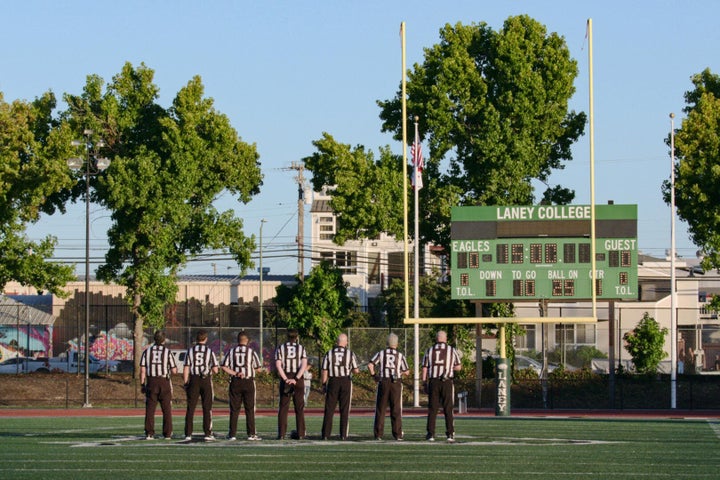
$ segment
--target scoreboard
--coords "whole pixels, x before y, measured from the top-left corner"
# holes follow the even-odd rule
[[[591,205],[536,205],[521,206],[453,207],[451,215],[451,283],[452,299],[473,299],[498,302],[547,299],[553,301],[567,301],[588,300],[592,298],[591,225]],[[595,205],[596,279],[595,286],[597,299],[637,299],[637,205]]]

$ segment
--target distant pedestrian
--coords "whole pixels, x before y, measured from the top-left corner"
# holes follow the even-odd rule
[[[255,373],[261,370],[262,364],[258,355],[253,349],[248,346],[249,338],[245,331],[240,331],[238,335],[238,345],[227,352],[222,364],[222,369],[232,377],[229,387],[230,418],[228,440],[236,440],[238,417],[242,406],[245,410],[247,439],[251,441],[258,441],[262,439],[256,435],[255,416],[255,402],[256,396]]]
[[[192,440],[194,415],[198,400],[202,399],[203,422],[204,440],[209,441],[214,440],[212,416],[212,409],[214,393],[212,375],[218,373],[218,361],[213,351],[207,346],[208,334],[206,330],[199,330],[196,335],[196,344],[187,351],[183,372],[183,379],[187,397],[187,406],[185,420],[185,441]]]
[[[428,349],[423,359],[422,378],[428,396],[427,441],[434,441],[437,413],[439,408],[443,409],[445,420],[447,441],[451,443],[455,442],[454,435],[454,419],[453,415],[454,401],[454,386],[453,381],[454,373],[461,369],[460,357],[458,351],[453,347],[447,344],[447,332],[440,330],[437,334],[437,343]]]
[[[298,343],[298,332],[295,328],[287,331],[287,341],[277,348],[275,354],[275,364],[277,372],[280,377],[278,421],[278,439],[282,439],[286,436],[290,400],[292,399],[294,407],[297,439],[305,438],[306,433],[304,413],[305,401],[305,374],[307,367],[307,354],[305,348]]]
[[[172,386],[169,375],[177,373],[177,366],[173,355],[164,345],[166,337],[163,331],[157,331],[154,335],[154,344],[146,349],[141,355],[140,364],[140,381],[146,397],[145,426],[146,439],[151,440],[155,435],[155,411],[159,402],[163,416],[163,435],[165,439],[171,439],[173,430],[172,421]]]
[[[322,439],[327,440],[331,436],[334,411],[339,402],[340,416],[340,440],[346,440],[349,434],[349,416],[351,404],[352,390],[351,374],[359,372],[357,359],[354,353],[347,348],[348,339],[346,334],[340,334],[335,347],[328,351],[323,359],[321,369],[321,380],[324,392],[326,396],[322,429]]]
[[[374,376],[377,382],[376,405],[374,425],[374,436],[376,440],[381,440],[384,432],[385,412],[389,405],[390,410],[392,434],[396,441],[403,441],[402,418],[402,395],[403,387],[401,378],[409,373],[409,368],[405,356],[397,350],[398,344],[398,336],[392,332],[387,338],[387,348],[376,353],[370,360],[368,367],[370,374]]]

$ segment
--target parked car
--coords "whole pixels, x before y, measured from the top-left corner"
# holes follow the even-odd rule
[[[175,359],[176,365],[179,371],[182,371],[182,369],[185,363],[186,353],[187,355],[187,350],[183,349],[171,349],[171,352]]]
[[[85,360],[83,356],[79,355],[77,351],[72,351],[57,357],[50,358],[48,367],[50,371],[59,371],[72,373],[77,371],[84,372]],[[120,362],[112,360],[101,360],[90,354],[89,361],[89,373],[105,372],[103,371],[117,372],[119,363]]]
[[[35,372],[48,372],[50,371],[47,359],[40,359],[21,357],[16,357],[0,362],[0,373],[9,374]]]
[[[539,376],[542,371],[542,363],[532,358],[526,356],[520,355],[515,355],[515,368],[519,370],[527,369],[531,369],[535,371]],[[548,363],[548,373],[552,372],[559,365]]]

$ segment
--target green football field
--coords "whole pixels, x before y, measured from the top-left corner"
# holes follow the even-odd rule
[[[351,441],[318,441],[321,417],[308,417],[309,441],[275,440],[275,416],[258,417],[258,433],[264,441],[251,443],[245,440],[230,442],[223,439],[227,426],[227,416],[216,417],[214,426],[220,440],[205,442],[198,437],[188,444],[182,440],[183,416],[175,416],[175,439],[146,441],[142,439],[142,417],[122,417],[0,418],[0,479],[217,479],[232,478],[265,479],[413,479],[417,478],[550,479],[720,479],[720,419],[499,418],[495,417],[464,417],[456,419],[456,444],[448,444],[440,438],[434,444],[424,440],[425,420],[423,416],[406,417],[404,423],[406,442],[374,441],[372,437],[372,417],[351,417]],[[439,437],[443,437],[443,418],[438,416]],[[196,419],[196,435],[202,432],[199,415]],[[238,431],[244,431],[244,419],[241,415]],[[386,439],[391,437],[387,418]]]

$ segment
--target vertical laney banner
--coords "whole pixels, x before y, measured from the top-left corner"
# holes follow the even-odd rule
[[[451,283],[453,299],[474,299],[490,301],[510,301],[546,299],[557,301],[587,300],[592,298],[591,239],[590,205],[538,205],[531,206],[456,207],[452,208],[451,241]],[[637,299],[637,205],[597,205],[595,209],[596,219],[596,290],[598,299]]]

